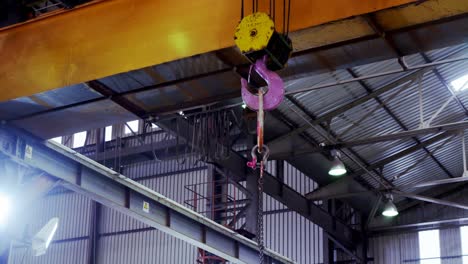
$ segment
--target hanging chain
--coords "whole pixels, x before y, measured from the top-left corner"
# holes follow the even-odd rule
[[[264,242],[263,217],[263,188],[264,182],[263,178],[264,170],[264,163],[263,159],[260,163],[260,171],[258,181],[258,205],[257,226],[257,240],[259,251],[259,263],[262,264],[264,263],[264,249],[265,251]]]
[[[264,162],[265,156],[264,156],[260,162],[260,171],[258,181],[258,200],[257,231],[257,235],[259,250],[259,263],[262,264],[264,263],[264,257],[263,218],[263,186]],[[260,89],[258,94],[259,106],[257,117],[257,139],[258,151],[260,155],[265,155],[264,151],[263,139],[264,133],[264,119],[263,98],[264,92]]]
[[[269,152],[269,148],[264,144],[263,134],[264,130],[264,111],[263,106],[264,91],[259,90],[258,97],[259,102],[258,106],[257,119],[257,144],[252,148],[251,153],[252,160],[246,164],[253,169],[257,169],[257,152],[261,158],[259,163],[259,167],[258,188],[257,228],[257,239],[259,254],[259,263],[262,264],[264,263],[264,248],[263,217],[263,196],[264,174],[265,166],[268,159]]]

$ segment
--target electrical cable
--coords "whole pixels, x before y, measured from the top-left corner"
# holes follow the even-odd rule
[[[287,22],[287,29],[286,36],[288,36],[289,35],[290,21],[291,4],[291,0],[288,0],[288,7]]]
[[[285,34],[286,22],[286,0],[283,0],[283,24],[282,31],[283,35]]]
[[[276,10],[276,5],[275,1],[277,0],[273,0],[273,21],[275,24]]]
[[[241,19],[239,20],[242,20],[244,16],[244,0],[241,0]]]
[[[272,16],[272,0],[269,0],[269,14],[271,18]]]

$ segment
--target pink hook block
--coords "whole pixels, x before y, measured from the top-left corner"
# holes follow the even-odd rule
[[[278,107],[282,101],[284,96],[284,84],[282,80],[278,74],[274,72],[267,69],[265,61],[267,57],[266,56],[262,59],[257,60],[253,66],[254,70],[265,80],[268,86],[268,90],[264,96],[264,110],[270,110],[274,109]],[[251,93],[248,89],[248,82],[243,77],[241,80],[241,90],[242,98],[245,104],[251,109],[257,111],[259,108],[258,96]]]

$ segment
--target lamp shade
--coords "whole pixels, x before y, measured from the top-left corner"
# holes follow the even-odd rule
[[[398,215],[399,214],[397,209],[394,203],[390,200],[386,202],[384,206],[384,211],[383,209],[382,215],[389,217],[393,217]]]
[[[328,174],[332,176],[341,176],[345,174],[346,174],[347,171],[345,166],[341,160],[337,157],[335,157],[329,170]]]

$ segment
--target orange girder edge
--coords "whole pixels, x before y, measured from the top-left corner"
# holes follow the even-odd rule
[[[185,0],[181,1],[153,0],[108,0],[87,5],[43,18],[0,30],[0,101],[26,96],[123,72],[129,71],[223,48],[234,46],[233,32],[240,19],[240,0]],[[291,19],[291,30],[297,30],[332,21],[408,3],[415,0],[292,0]],[[282,1],[276,1],[276,20],[279,27],[281,23]],[[267,10],[269,0],[260,0],[260,10]],[[245,14],[251,13],[251,1],[246,0]]]

